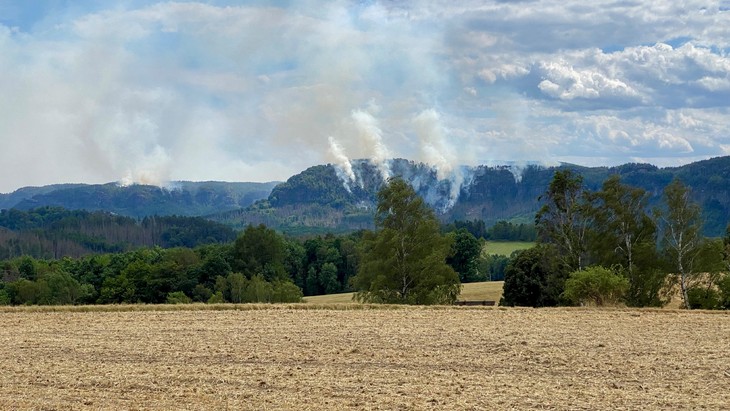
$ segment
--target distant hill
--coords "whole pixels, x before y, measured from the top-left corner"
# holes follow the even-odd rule
[[[13,207],[24,200],[31,198],[35,196],[49,193],[55,191],[65,189],[69,189],[86,186],[83,184],[55,184],[53,185],[49,185],[38,187],[23,187],[11,193],[6,194],[0,193],[0,209],[9,209]]]
[[[730,218],[730,157],[719,157],[678,167],[662,168],[647,164],[627,164],[615,167],[584,167],[565,163],[557,167],[541,167],[534,164],[519,168],[512,166],[489,166],[465,167],[460,170],[463,184],[458,184],[458,179],[438,180],[436,171],[430,166],[402,159],[391,160],[390,172],[405,179],[439,214],[443,221],[482,219],[490,224],[502,219],[520,222],[532,222],[540,204],[537,198],[546,191],[556,169],[571,169],[582,175],[586,186],[592,190],[597,190],[608,176],[618,173],[624,183],[643,188],[651,194],[650,207],[658,206],[664,188],[676,176],[691,188],[694,199],[701,205],[706,222],[704,233],[710,236],[722,236]],[[319,165],[307,169],[274,188],[268,198],[244,209],[210,215],[211,219],[236,227],[262,223],[292,234],[313,233],[327,231],[343,231],[371,227],[377,192],[384,182],[375,166],[366,160],[352,162],[357,179],[344,184],[333,165]]]
[[[332,165],[318,165],[309,168],[281,183],[178,182],[170,189],[141,185],[123,187],[116,184],[92,185],[74,184],[24,188],[9,194],[0,194],[0,208],[26,210],[47,206],[61,207],[73,210],[101,210],[136,218],[157,215],[202,216],[234,228],[242,228],[249,224],[265,224],[291,235],[341,232],[373,227],[373,216],[377,191],[382,187],[383,179],[377,166],[366,160],[352,161],[355,180],[344,183],[340,171]],[[439,179],[436,170],[428,165],[403,159],[394,159],[389,162],[389,174],[403,177],[437,212],[443,221],[482,219],[490,225],[500,220],[531,224],[540,205],[537,197],[545,192],[556,169],[571,169],[582,175],[588,189],[597,190],[608,176],[619,173],[624,183],[643,188],[651,194],[650,207],[658,205],[664,188],[675,176],[691,187],[694,199],[701,205],[706,220],[705,235],[722,236],[730,218],[730,157],[719,157],[678,167],[662,168],[647,164],[627,164],[615,167],[588,167],[566,164],[555,167],[527,165],[461,167],[451,179]]]
[[[115,183],[97,185],[73,184],[23,188],[9,194],[0,194],[0,209],[14,209],[28,210],[46,206],[62,207],[73,210],[80,209],[92,211],[101,210],[112,212],[120,215],[138,218],[155,215],[199,216],[247,207],[258,200],[267,198],[276,182],[263,183],[191,182],[172,182],[172,189],[146,185],[121,186]]]

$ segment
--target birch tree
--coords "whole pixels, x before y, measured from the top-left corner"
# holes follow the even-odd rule
[[[353,284],[357,290],[356,297],[359,301],[370,302],[413,304],[449,304],[454,302],[459,294],[461,287],[457,273],[445,261],[451,250],[451,240],[440,233],[438,221],[433,212],[406,182],[401,179],[392,179],[378,194],[378,204],[375,219],[377,231],[366,233],[363,239],[363,254],[359,271],[353,279]]]
[[[689,190],[679,179],[675,179],[664,189],[664,200],[666,208],[663,212],[658,213],[663,226],[662,239],[662,244],[671,264],[678,277],[682,297],[685,307],[689,309],[688,298],[688,290],[691,286],[690,282],[695,275],[695,259],[700,251],[702,239],[700,232],[702,225],[700,206],[691,200]]]
[[[590,221],[586,199],[581,176],[574,173],[570,170],[563,170],[555,173],[546,193],[539,197],[539,200],[545,202],[536,215],[535,220],[539,241],[556,245],[559,252],[558,254],[563,263],[572,270],[579,270],[583,268],[586,251],[586,237],[590,225]]]
[[[617,174],[604,181],[601,190],[591,195],[594,220],[590,242],[593,262],[606,266],[618,265],[623,268],[624,274],[629,280],[630,286],[626,296],[627,303],[634,306],[661,305],[660,293],[663,288],[665,275],[659,268],[656,246],[656,224],[646,211],[648,199],[647,193],[642,189],[623,184]]]

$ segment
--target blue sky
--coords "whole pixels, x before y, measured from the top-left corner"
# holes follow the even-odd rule
[[[460,1],[397,1],[269,2],[205,1],[201,2],[0,0],[0,193],[23,186],[65,182],[143,182],[161,184],[171,180],[281,181],[309,166],[329,162],[339,164],[346,174],[348,159],[401,157],[428,162],[446,175],[462,164],[538,161],[548,164],[564,161],[591,166],[639,162],[671,166],[730,153],[730,1]]]

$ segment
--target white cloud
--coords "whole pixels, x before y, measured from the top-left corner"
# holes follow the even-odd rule
[[[580,98],[595,99],[603,97],[636,98],[639,94],[628,85],[620,80],[608,77],[598,71],[584,70],[577,71],[571,66],[563,62],[556,63],[542,63],[539,67],[546,79],[538,83],[538,88],[545,93],[553,97],[565,100]]]

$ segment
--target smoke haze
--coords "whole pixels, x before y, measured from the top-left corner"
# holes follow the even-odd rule
[[[590,14],[578,0],[529,2],[476,1],[353,2],[232,2],[224,0],[167,2],[128,0],[116,2],[37,1],[0,3],[0,193],[26,186],[64,182],[165,184],[171,180],[281,181],[311,165],[333,162],[348,185],[357,183],[350,159],[370,158],[385,179],[392,174],[390,158],[400,157],[422,161],[434,166],[439,178],[451,182],[451,199],[470,178],[461,166],[511,161],[514,169],[528,161],[565,161],[588,165],[611,165],[630,161],[674,165],[730,153],[730,59],[730,13],[716,1],[635,3],[604,1],[592,3]]]

